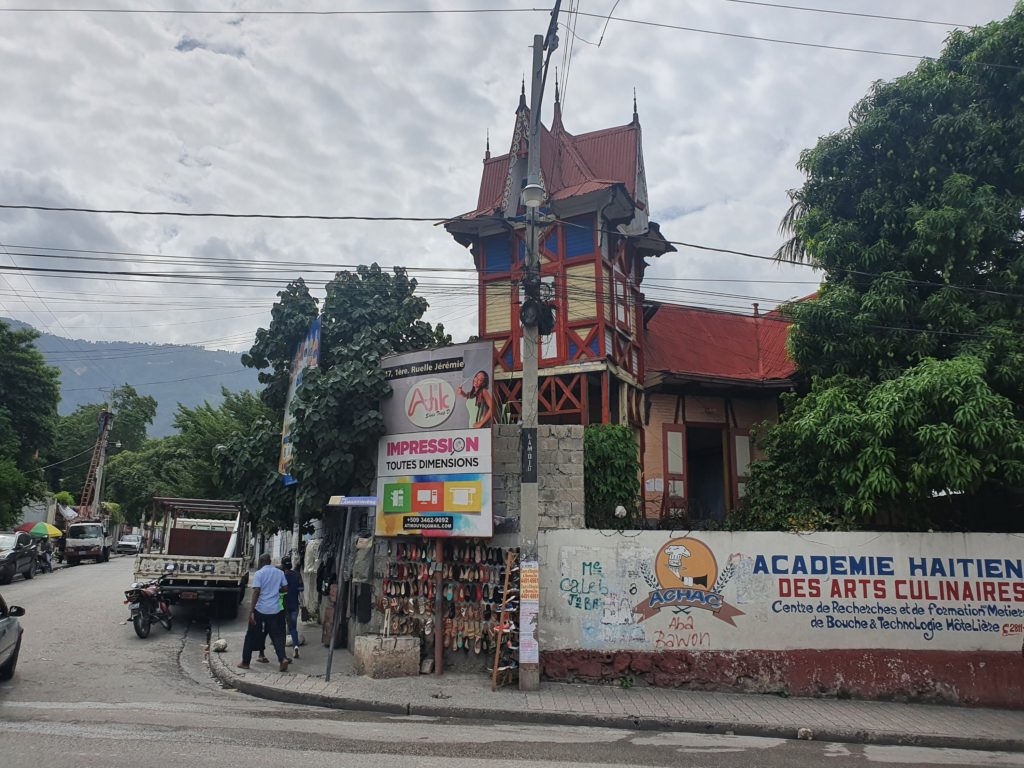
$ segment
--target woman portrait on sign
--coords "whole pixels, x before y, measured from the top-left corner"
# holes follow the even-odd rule
[[[489,389],[489,376],[486,371],[480,370],[473,377],[471,389],[467,392],[462,385],[457,390],[458,395],[467,399],[467,407],[469,411],[469,418],[472,428],[482,428],[490,425],[494,418],[494,402]]]

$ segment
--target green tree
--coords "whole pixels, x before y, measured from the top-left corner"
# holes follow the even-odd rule
[[[355,272],[341,271],[326,286],[321,329],[320,368],[304,378],[292,408],[296,420],[291,431],[296,449],[292,474],[299,482],[305,508],[309,510],[320,509],[330,495],[371,493],[376,470],[376,445],[385,430],[379,402],[392,395],[379,364],[384,355],[438,347],[452,343],[441,324],[435,327],[422,320],[429,303],[415,293],[418,281],[409,278],[405,270],[396,267],[391,275],[376,265],[358,267]]]
[[[9,529],[19,519],[22,508],[26,501],[38,494],[38,485],[33,483],[25,472],[21,471],[12,459],[0,459],[0,529]]]
[[[243,363],[266,371],[260,378],[267,386],[260,398],[273,410],[273,418],[245,435],[241,434],[222,451],[221,471],[254,512],[258,512],[269,530],[291,526],[296,491],[306,516],[321,508],[329,495],[369,492],[375,473],[376,444],[384,429],[378,402],[392,393],[378,366],[383,355],[442,346],[452,341],[441,326],[434,327],[421,319],[429,304],[415,293],[417,284],[401,267],[388,274],[376,264],[338,273],[327,285],[322,315],[319,369],[308,371],[291,407],[296,419],[292,431],[295,451],[291,474],[300,482],[297,489],[285,489],[277,472],[281,425],[293,356],[316,316],[316,304],[301,281],[292,283],[274,307],[270,329],[257,331],[256,341]]]
[[[234,432],[225,442],[213,449],[218,472],[218,482],[231,491],[230,496],[241,500],[247,508],[253,527],[264,534],[270,534],[282,529],[292,528],[294,513],[295,489],[284,486],[278,469],[281,442],[281,423],[262,416],[245,429]]]
[[[222,387],[222,402],[215,408],[207,402],[194,408],[189,408],[179,403],[173,424],[179,431],[180,442],[188,451],[194,462],[192,472],[197,497],[208,498],[221,498],[232,493],[232,488],[225,483],[220,471],[216,451],[219,446],[226,445],[236,433],[246,434],[259,419],[270,420],[272,413],[259,397],[250,392],[233,393]]]
[[[39,333],[29,329],[14,331],[0,320],[0,527],[9,527],[17,518],[24,503],[30,498],[40,496],[45,490],[38,470],[41,464],[37,457],[49,448],[55,436],[59,395],[59,374],[57,369],[46,365],[43,357],[33,344]]]
[[[591,528],[621,528],[635,525],[639,515],[641,497],[639,448],[632,430],[624,425],[588,425],[584,432],[584,488],[586,525]],[[619,505],[627,511],[625,517],[616,517],[615,512]]]
[[[74,412],[59,418],[58,431],[60,438],[47,456],[47,464],[54,465],[47,471],[50,488],[69,491],[77,500],[81,494],[91,457],[90,453],[99,435],[99,415],[108,405],[94,403],[81,405]],[[107,457],[112,457],[123,451],[138,451],[146,444],[146,429],[155,417],[158,402],[150,396],[141,396],[129,383],[112,390],[109,406],[115,417],[108,441]]]
[[[283,415],[288,390],[293,359],[298,345],[306,336],[311,324],[319,314],[316,300],[311,295],[302,278],[297,278],[278,294],[279,300],[271,309],[271,322],[268,329],[257,329],[255,341],[248,353],[242,355],[241,361],[244,366],[259,369],[258,380],[265,385],[260,395],[264,403],[276,414]]]
[[[1020,75],[1020,51],[1024,49],[1024,7],[1019,5],[1005,21],[951,34],[942,55],[892,82],[878,82],[851,113],[849,127],[826,137],[800,157],[807,182],[791,194],[793,204],[782,225],[793,235],[778,256],[814,264],[825,273],[818,297],[783,308],[794,324],[789,343],[796,363],[812,382],[806,398],[788,398],[780,424],[761,436],[767,459],[753,466],[743,520],[768,527],[849,527],[875,524],[881,514],[909,527],[932,526],[936,498],[991,499],[958,525],[983,529],[1007,524],[985,513],[987,509],[1019,507],[1019,490],[1024,481],[1024,254],[1021,235],[1024,192],[1024,79]]]
[[[121,452],[109,459],[106,466],[105,497],[120,504],[124,520],[131,525],[139,525],[152,507],[152,498],[158,496],[194,498],[197,494],[197,482],[194,474],[195,458],[187,445],[177,435],[157,440],[150,440],[143,444],[139,450]]]
[[[115,417],[110,432],[110,443],[115,446],[114,450],[128,450],[132,451],[140,449],[147,440],[147,429],[153,422],[157,409],[157,402],[152,396],[141,396],[134,387],[127,383],[113,390],[111,397],[111,409]],[[121,443],[120,448],[115,447],[117,443]]]
[[[103,502],[103,509],[109,518],[111,523],[115,525],[119,525],[126,522],[121,505],[115,502]]]

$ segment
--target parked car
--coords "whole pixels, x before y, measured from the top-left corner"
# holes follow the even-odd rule
[[[13,605],[9,607],[0,595],[0,681],[10,680],[14,675],[20,650],[23,630],[17,618],[25,614],[25,608]]]
[[[121,536],[114,550],[118,553],[127,554],[139,554],[142,549],[142,539],[141,535],[131,534]]]
[[[8,584],[17,573],[22,573],[25,579],[31,579],[34,575],[37,550],[35,543],[28,534],[21,532],[1,532],[0,537],[0,583]]]

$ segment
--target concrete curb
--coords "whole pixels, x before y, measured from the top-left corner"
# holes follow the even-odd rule
[[[705,720],[661,718],[637,714],[633,716],[494,708],[462,707],[452,704],[429,704],[390,702],[333,695],[315,691],[283,689],[236,674],[223,659],[223,654],[210,653],[209,666],[214,677],[224,684],[253,697],[287,703],[353,711],[531,724],[581,726],[647,731],[678,731],[696,733],[761,737],[794,740],[805,723],[785,724],[766,724]],[[1011,739],[939,734],[919,734],[890,731],[815,727],[812,732],[815,741],[895,746],[907,746],[990,751],[1024,752],[1024,739]],[[313,682],[313,688],[330,685],[319,679],[298,673],[287,673]]]

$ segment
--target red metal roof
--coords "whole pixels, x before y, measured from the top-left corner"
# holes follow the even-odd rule
[[[756,383],[789,379],[796,373],[796,367],[785,349],[790,323],[764,315],[756,317],[686,306],[663,304],[646,324],[646,367],[648,372]]]
[[[560,118],[556,118],[552,131],[541,125],[541,163],[546,190],[551,200],[563,200],[620,184],[624,185],[631,198],[635,198],[638,153],[640,149],[640,128],[638,120],[626,125],[573,136],[562,127]],[[493,213],[501,204],[509,168],[510,153],[485,160],[476,210],[459,218],[472,218]]]

